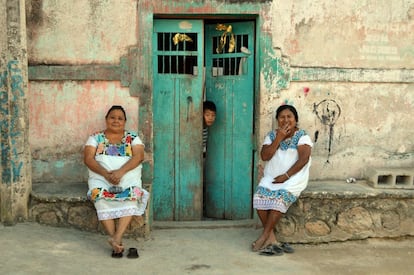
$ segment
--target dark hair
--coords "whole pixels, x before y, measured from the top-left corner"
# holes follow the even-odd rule
[[[216,106],[214,102],[210,101],[206,101],[204,102],[203,103],[203,111],[208,110],[210,110],[216,112]]]
[[[276,119],[277,119],[280,113],[284,110],[289,109],[294,115],[296,122],[298,122],[298,114],[296,110],[293,106],[285,104],[286,105],[283,105],[279,106],[276,112]]]
[[[106,119],[109,115],[111,111],[112,112],[114,110],[121,110],[123,113],[125,118],[125,122],[127,120],[126,113],[123,107],[119,105],[113,105],[108,111],[105,117]]]

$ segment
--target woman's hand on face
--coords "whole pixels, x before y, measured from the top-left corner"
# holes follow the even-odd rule
[[[289,124],[285,124],[284,126],[278,128],[277,132],[277,136],[280,136],[281,140],[283,140],[290,135],[292,130],[290,129]]]

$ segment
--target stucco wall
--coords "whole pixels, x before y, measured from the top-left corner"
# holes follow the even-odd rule
[[[43,0],[39,1],[29,0],[26,3],[28,22],[28,48],[30,64],[108,64],[119,63],[119,58],[127,52],[128,46],[136,44],[136,17],[138,16],[136,8],[136,0],[99,1],[101,0],[61,1]]]
[[[317,66],[355,68],[359,67],[370,68],[414,68],[414,50],[412,42],[414,38],[414,0],[351,0],[341,1],[317,0],[313,1],[301,0],[287,0],[285,1],[274,1],[272,5],[271,29],[274,46],[280,47],[289,58],[292,64],[300,66]]]
[[[138,131],[137,121],[138,107],[138,98],[130,96],[127,88],[120,87],[119,82],[88,81],[80,82],[66,82],[32,82],[29,87],[31,99],[29,104],[30,122],[29,138],[31,143],[33,174],[33,181],[54,182],[58,180],[67,182],[86,181],[86,169],[83,163],[83,146],[89,135],[96,131],[105,129],[105,116],[108,109],[113,105],[123,105],[127,114],[127,129]]]
[[[0,53],[4,53],[3,48],[4,50],[7,46],[7,29],[5,28],[0,28]],[[6,0],[0,0],[0,23],[2,26],[6,26]]]
[[[130,96],[128,88],[122,87],[118,81],[31,81],[29,110],[30,114],[30,130],[29,134],[33,159],[33,181],[52,182],[60,181],[73,182],[86,180],[86,171],[82,157],[82,148],[89,134],[105,128],[104,117],[111,105],[122,105],[127,110],[127,128],[138,131],[138,98]],[[29,65],[50,65],[119,64],[121,56],[127,54],[129,46],[136,44],[136,1],[125,0],[117,1],[26,1],[26,6],[28,25],[28,49]]]
[[[344,180],[349,177],[360,178],[366,178],[365,170],[369,167],[412,167],[413,163],[414,139],[413,141],[414,130],[407,126],[413,123],[412,113],[414,101],[414,84],[400,84],[336,83],[292,83],[289,89],[283,91],[278,95],[269,95],[263,99],[265,107],[261,115],[264,124],[262,129],[271,129],[275,112],[275,106],[285,103],[292,104],[297,107],[299,114],[299,125],[307,130],[314,142],[311,178],[315,180],[322,179],[340,179]],[[260,135],[263,141],[266,130]],[[326,112],[328,107],[331,112]]]
[[[348,177],[365,178],[365,168],[373,166],[398,167],[414,166],[414,155],[412,116],[414,89],[412,70],[406,76],[392,69],[414,69],[414,0],[367,0],[361,1],[347,0],[339,3],[330,0],[302,1],[242,1],[238,4],[231,4],[227,1],[160,1],[151,6],[151,1],[92,1],[59,2],[49,0],[35,1],[27,1],[28,25],[28,55],[30,65],[46,64],[71,65],[100,64],[119,64],[121,56],[127,54],[130,46],[145,45],[138,26],[144,16],[139,8],[163,13],[184,14],[231,14],[244,13],[248,10],[259,10],[260,37],[270,37],[270,44],[262,47],[270,52],[260,52],[260,87],[257,122],[258,127],[257,144],[259,148],[265,134],[272,128],[274,109],[282,103],[292,103],[298,108],[301,127],[307,129],[314,141],[312,179],[344,179]],[[85,177],[83,173],[71,173],[81,168],[80,153],[81,147],[90,130],[102,128],[104,112],[111,104],[121,104],[127,107],[132,128],[140,127],[138,123],[139,103],[137,98],[129,95],[128,88],[122,87],[119,82],[67,81],[32,82],[30,84],[30,137],[35,169],[34,181],[61,178],[68,180]],[[340,78],[332,79],[322,74],[312,81],[294,79],[290,72],[285,89],[271,79],[276,66],[267,61],[281,57],[294,69],[322,67],[341,75],[341,68],[360,68],[362,73],[354,81],[344,81]],[[378,79],[375,73],[365,74],[365,69],[378,69]],[[43,162],[45,158],[58,160],[54,164]],[[384,72],[388,75],[387,79],[381,78]]]
[[[322,74],[318,75],[320,80],[309,82],[290,82],[289,88],[278,92],[274,84],[268,92],[261,90],[261,113],[262,121],[260,133],[262,139],[273,122],[269,117],[277,106],[283,103],[290,103],[298,107],[301,127],[307,129],[314,141],[312,179],[344,179],[348,177],[366,178],[365,170],[369,167],[414,167],[414,161],[414,130],[407,126],[413,123],[412,113],[414,101],[414,84],[399,72],[391,69],[414,69],[414,32],[414,0],[376,1],[342,1],[340,4],[334,1],[290,1],[272,2],[270,23],[264,24],[270,29],[273,47],[283,55],[291,67],[306,68],[311,74],[314,67],[324,67],[341,75],[341,68],[361,68],[359,77],[353,81],[330,81],[329,77]],[[389,73],[390,77],[383,77],[383,73]],[[365,69],[375,69],[367,74]]]

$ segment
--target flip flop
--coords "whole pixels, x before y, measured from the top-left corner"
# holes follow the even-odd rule
[[[123,253],[121,252],[118,253],[113,250],[112,251],[111,257],[114,258],[122,258],[123,257]]]
[[[289,253],[294,253],[294,249],[287,243],[282,243],[280,246],[280,248],[284,251],[282,252]]]
[[[279,256],[284,254],[283,250],[278,246],[276,245],[271,245],[271,244],[266,247],[260,250],[259,251],[259,255],[270,256]]]
[[[139,256],[138,252],[136,248],[129,248],[127,256],[127,258],[132,258],[130,259],[136,258],[140,257]]]

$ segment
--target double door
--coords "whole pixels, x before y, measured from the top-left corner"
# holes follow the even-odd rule
[[[153,197],[154,220],[188,221],[206,218],[223,219],[247,219],[252,217],[253,161],[254,157],[253,144],[254,90],[254,22],[206,22],[202,20],[155,20],[153,36],[153,68],[154,72],[153,93],[154,164]],[[209,129],[209,135],[205,160],[202,151],[203,112],[202,105],[204,100],[211,100],[217,105],[216,122]]]

